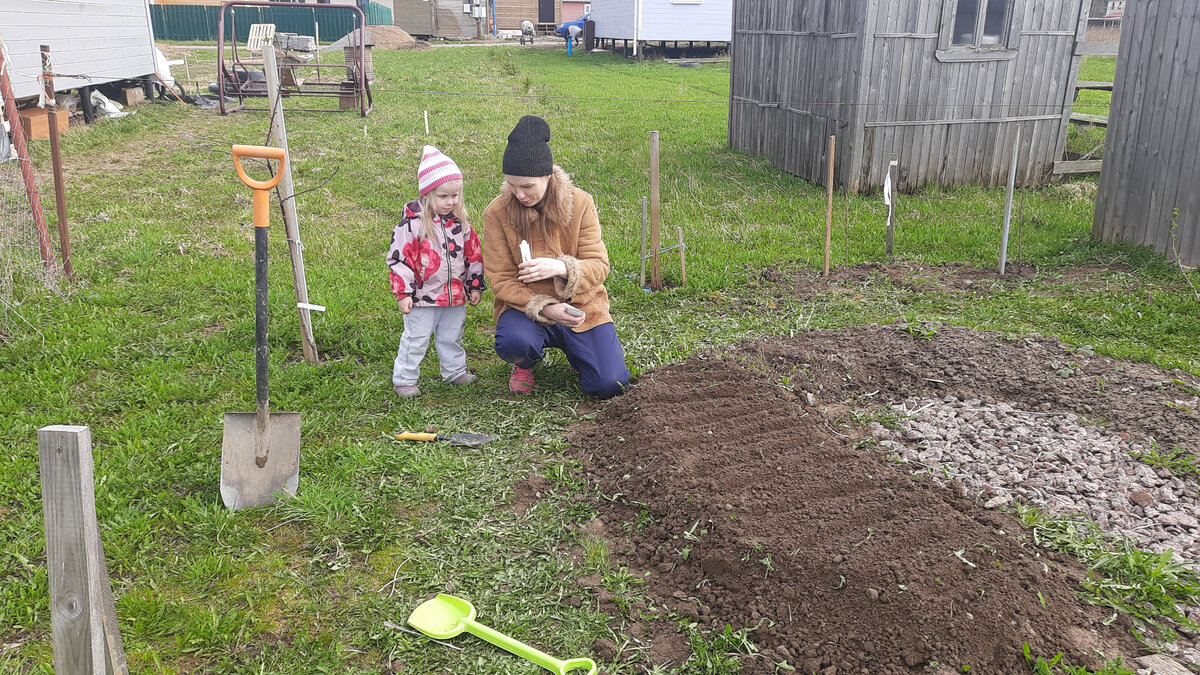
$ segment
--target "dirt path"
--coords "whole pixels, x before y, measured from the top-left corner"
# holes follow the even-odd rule
[[[1028,411],[1070,411],[1107,419],[1106,431],[1157,438],[1160,443],[1200,447],[1200,417],[1194,411],[1161,405],[1187,376],[1092,355],[1068,355],[1055,340],[1005,341],[997,334],[945,327],[926,340],[894,327],[865,327],[741,345],[651,373],[577,432],[572,441],[601,494],[601,517],[591,529],[611,542],[616,563],[646,576],[649,603],[622,614],[604,591],[599,597],[614,613],[626,617],[628,634],[671,644],[673,625],[648,620],[660,606],[709,626],[718,620],[758,627],[750,637],[763,653],[743,660],[744,673],[772,673],[781,661],[805,673],[896,673],[919,672],[1027,672],[1021,645],[1048,658],[1062,651],[1069,663],[1097,666],[1096,652],[1133,658],[1140,650],[1123,619],[1104,627],[1109,611],[1088,605],[1074,594],[1086,570],[1076,561],[1032,546],[1015,518],[963,495],[964,488],[943,486],[863,442],[867,428],[845,423],[852,412],[917,397],[1003,403]],[[651,652],[652,662],[679,665],[689,652],[678,646]],[[1045,362],[1069,358],[1079,366],[1078,376],[1065,379]],[[603,658],[617,655],[617,645],[597,644]]]

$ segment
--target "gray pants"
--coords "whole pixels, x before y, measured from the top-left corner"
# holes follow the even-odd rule
[[[448,382],[467,372],[466,353],[461,343],[465,326],[466,305],[450,307],[413,306],[410,314],[404,316],[404,329],[394,363],[393,376],[393,386],[408,386],[416,384],[419,378],[420,364],[426,353],[430,339],[433,334],[442,377]]]

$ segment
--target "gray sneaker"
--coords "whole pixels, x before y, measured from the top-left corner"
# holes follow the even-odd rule
[[[417,385],[409,385],[405,386],[393,386],[396,394],[404,398],[414,398],[420,396],[421,393]]]
[[[463,386],[472,384],[477,381],[477,377],[473,374],[469,372],[466,372],[450,381],[451,384],[457,386]]]

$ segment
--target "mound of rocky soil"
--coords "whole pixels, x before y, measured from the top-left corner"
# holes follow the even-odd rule
[[[1075,351],[1049,339],[1006,340],[999,334],[952,328],[921,332],[889,327],[862,327],[745,344],[650,373],[576,432],[571,442],[600,493],[601,516],[591,529],[611,542],[617,563],[646,578],[649,602],[712,628],[749,625],[760,653],[744,658],[744,672],[773,673],[782,662],[804,673],[979,672],[1028,672],[1021,646],[1037,654],[1095,667],[1099,655],[1132,657],[1141,651],[1124,618],[1108,624],[1112,612],[1081,601],[1076,592],[1088,572],[1076,560],[1036,547],[1014,517],[998,507],[1016,500],[1084,513],[1121,535],[1139,531],[1139,518],[1159,528],[1148,548],[1172,546],[1184,559],[1194,555],[1195,523],[1186,516],[1195,505],[1196,484],[1128,462],[1133,446],[1200,447],[1194,377]],[[654,629],[641,605],[625,613],[627,627],[669,641],[670,625]],[[865,426],[849,421],[863,411],[899,413],[899,424]],[[607,642],[596,646],[605,659],[646,659]],[[656,664],[678,666],[687,649],[660,651]],[[622,615],[603,591],[599,600]]]

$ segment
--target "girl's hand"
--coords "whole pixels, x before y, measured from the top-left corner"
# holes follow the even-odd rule
[[[406,315],[410,313],[412,309],[413,305],[413,298],[410,296],[406,296],[398,301],[400,311]]]
[[[556,303],[547,306],[541,310],[541,315],[547,319],[569,328],[573,328],[582,324],[586,318],[586,314],[564,303]],[[575,315],[569,312],[575,312],[579,315]]]
[[[518,264],[518,280],[524,284],[555,277],[561,277],[566,278],[567,272],[565,263],[555,258],[538,257]]]
[[[481,299],[481,293],[478,291],[471,291],[469,295],[469,302],[472,307],[478,305]]]

